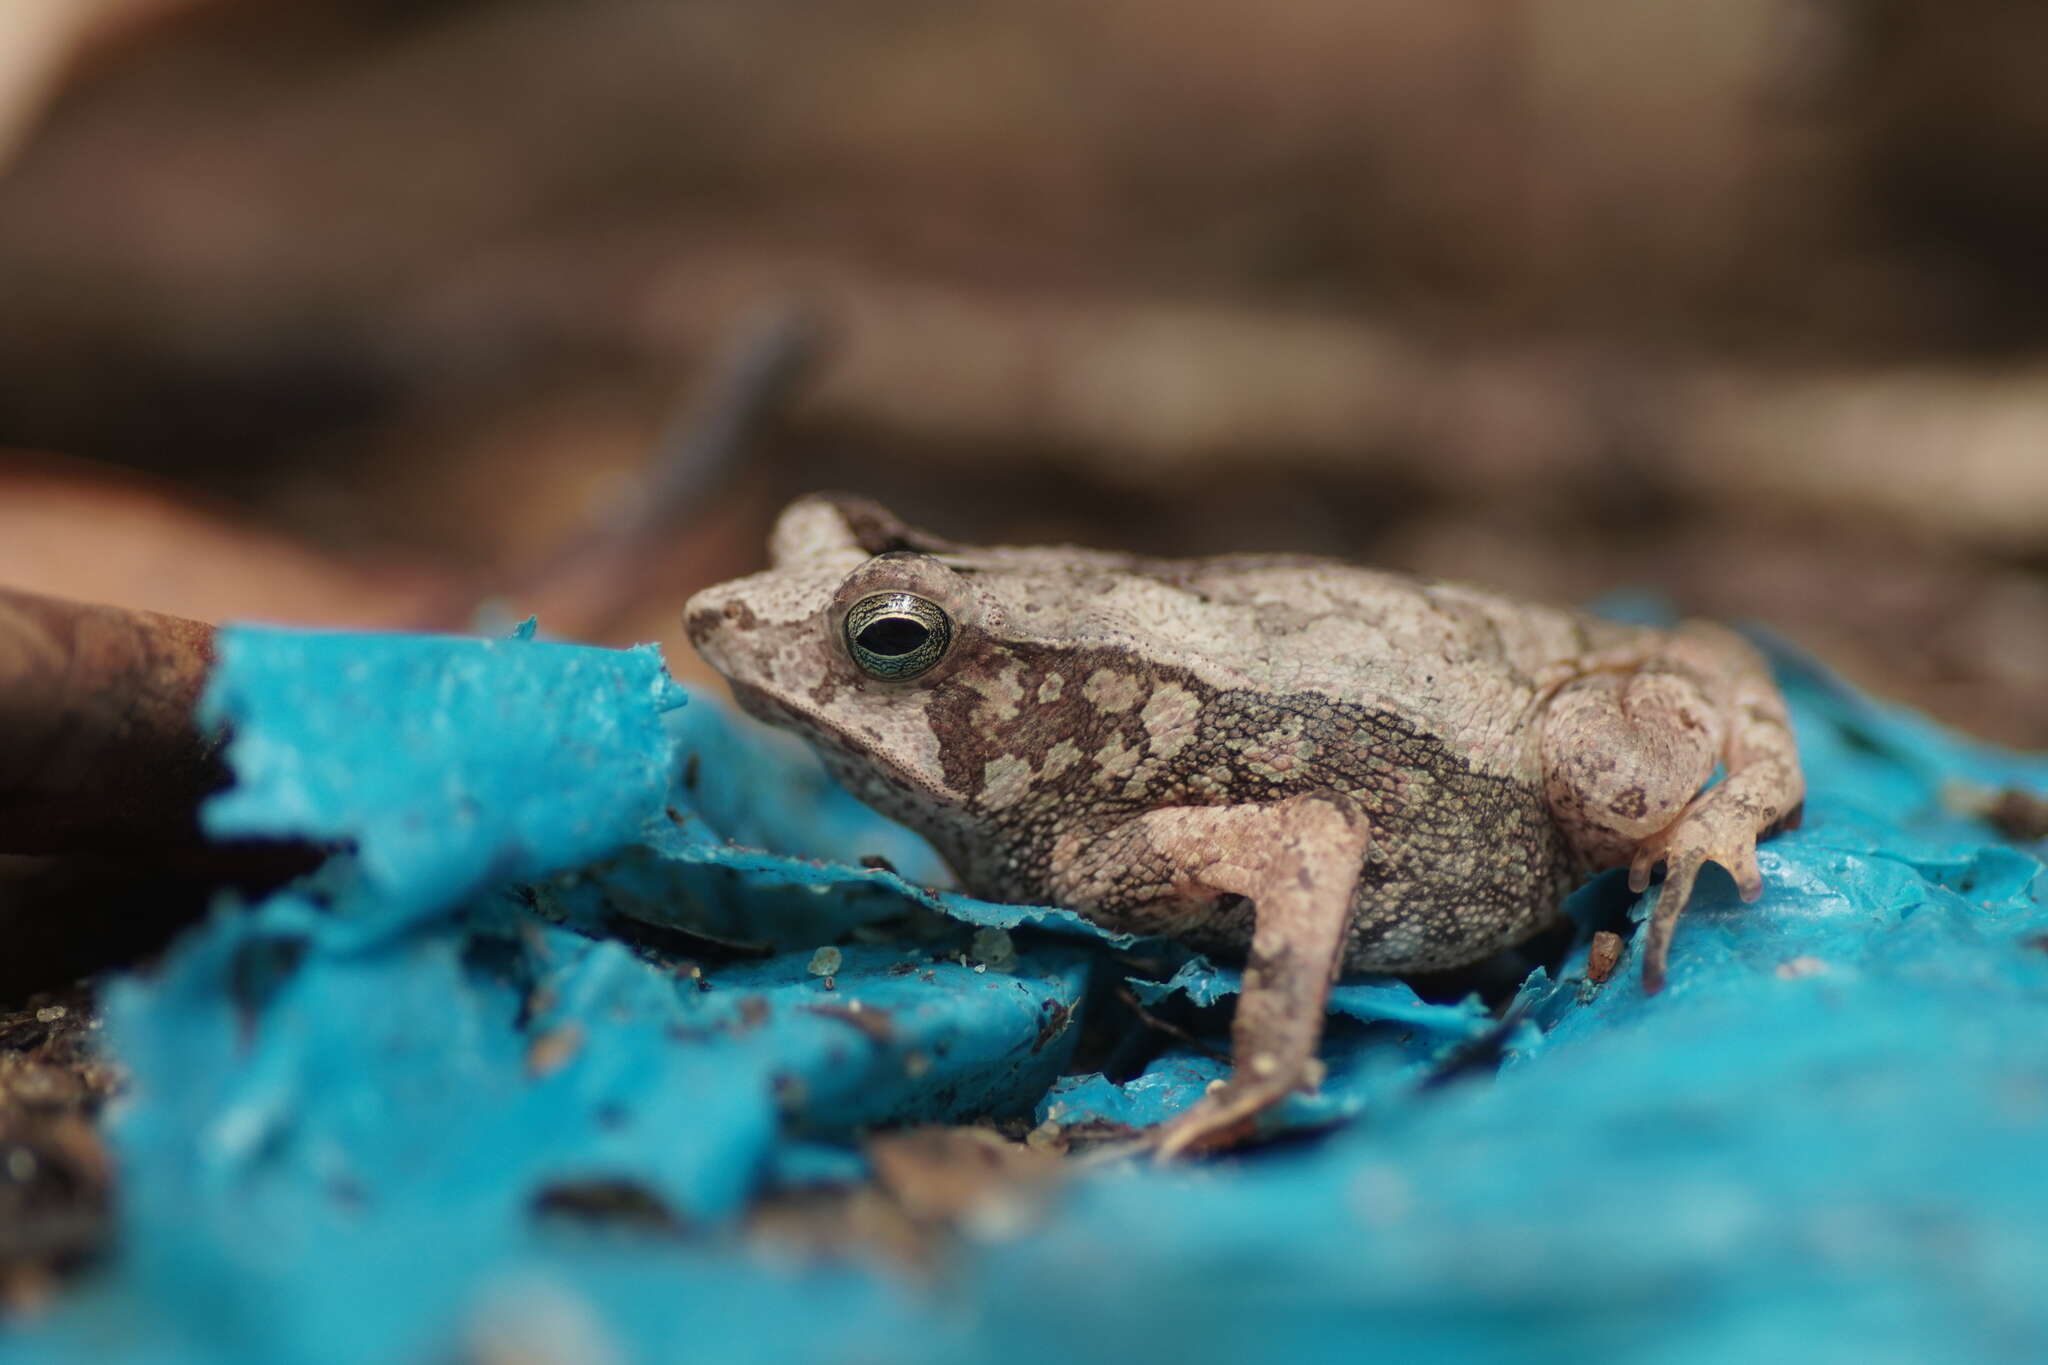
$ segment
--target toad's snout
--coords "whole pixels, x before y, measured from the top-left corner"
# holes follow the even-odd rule
[[[684,614],[684,625],[691,644],[715,667],[719,667],[734,638],[752,630],[758,625],[754,612],[741,598],[721,587],[713,587],[699,592],[688,601]]]

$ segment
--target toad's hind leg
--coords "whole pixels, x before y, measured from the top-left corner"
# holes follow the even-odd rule
[[[1757,898],[1763,886],[1754,848],[1758,838],[1795,820],[1805,790],[1786,710],[1763,659],[1741,637],[1710,623],[1686,623],[1630,672],[1592,672],[1568,682],[1549,701],[1542,721],[1542,754],[1547,795],[1556,821],[1584,860],[1595,868],[1628,864],[1632,889],[1642,892],[1656,863],[1665,863],[1667,873],[1644,941],[1643,972],[1646,990],[1661,989],[1675,923],[1705,862],[1717,862],[1732,874],[1745,901]],[[1726,780],[1702,793],[1717,765],[1726,765]]]
[[[1253,930],[1232,1029],[1234,1075],[1154,1135],[1161,1158],[1230,1145],[1251,1133],[1258,1116],[1296,1090],[1315,1088],[1322,1072],[1317,1057],[1329,989],[1341,962],[1357,880],[1371,842],[1370,826],[1354,802],[1336,793],[1298,795],[1267,806],[1179,807],[1152,811],[1092,836],[1065,864],[1063,898],[1080,906],[1114,905],[1122,888],[1138,887],[1146,905],[1128,921],[1132,927],[1182,933],[1212,913],[1219,897],[1242,897],[1253,905]]]

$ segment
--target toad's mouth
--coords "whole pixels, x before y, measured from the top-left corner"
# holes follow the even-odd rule
[[[853,734],[828,724],[823,716],[791,701],[784,695],[751,683],[728,679],[728,684],[736,702],[751,716],[775,727],[796,733],[818,749],[891,771],[895,768],[876,746]]]
[[[814,743],[831,744],[838,739],[817,715],[793,704],[783,695],[755,684],[728,677],[727,684],[736,703],[749,715],[769,725],[796,732]]]
[[[884,792],[895,799],[920,796],[923,803],[942,808],[960,798],[888,757],[883,747],[854,732],[828,723],[824,717],[779,693],[752,683],[727,679],[734,700],[747,714],[769,725],[797,734],[815,748],[840,784],[873,805]],[[905,815],[892,809],[889,813],[900,819]]]

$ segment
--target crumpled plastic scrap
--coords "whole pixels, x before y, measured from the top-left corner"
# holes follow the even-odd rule
[[[452,640],[436,637],[281,631],[225,631],[201,718],[208,725],[236,722],[226,754],[236,784],[207,804],[201,818],[211,835],[351,841],[364,894],[354,897],[355,914],[385,928],[440,911],[489,885],[587,863],[627,844],[673,780],[674,749],[661,717],[684,700],[651,647],[625,652],[532,643],[530,624],[509,640]]]
[[[0,1344],[0,1363],[98,1358],[272,1363],[426,1359],[952,1361],[1357,1358],[1579,1362],[1597,1353],[1667,1361],[2048,1359],[2048,882],[2039,847],[2014,847],[1944,798],[1951,782],[2048,789],[2048,761],[1975,746],[1853,692],[1791,655],[1778,659],[1812,785],[1805,826],[1764,845],[1765,897],[1749,906],[1711,869],[1678,932],[1666,991],[1643,996],[1632,947],[1610,980],[1589,980],[1585,945],[1524,984],[1496,1069],[1426,1087],[1447,1054],[1501,1032],[1476,1004],[1426,1004],[1398,983],[1343,983],[1333,999],[1328,1084],[1282,1117],[1326,1136],[1203,1167],[1090,1167],[1034,1222],[971,1234],[936,1284],[916,1284],[867,1261],[775,1262],[736,1238],[733,1220],[765,1191],[858,1177],[863,1127],[1006,1114],[1056,1122],[1157,1122],[1225,1073],[1215,1055],[1177,1046],[1122,1083],[1077,1067],[1074,1048],[1089,1002],[1131,971],[1115,944],[1059,911],[987,905],[928,887],[944,874],[927,848],[834,789],[805,754],[675,690],[650,651],[242,629],[228,632],[210,706],[234,725],[237,784],[206,816],[220,834],[314,837],[345,848],[318,876],[253,906],[224,906],[153,969],[106,984],[107,1033],[134,1080],[109,1125],[122,1175],[117,1250],[58,1310]],[[627,1188],[665,1215],[658,1234],[564,1224],[560,1193]],[[1227,1002],[1236,973],[1185,954],[1170,979],[1128,982],[1140,1001]]]

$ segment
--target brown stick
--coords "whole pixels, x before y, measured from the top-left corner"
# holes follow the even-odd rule
[[[195,811],[204,795],[226,783],[217,739],[201,735],[194,713],[213,657],[213,628],[200,622],[97,604],[77,603],[0,588],[0,853],[50,853],[127,841],[156,845],[195,843],[199,837]]]

